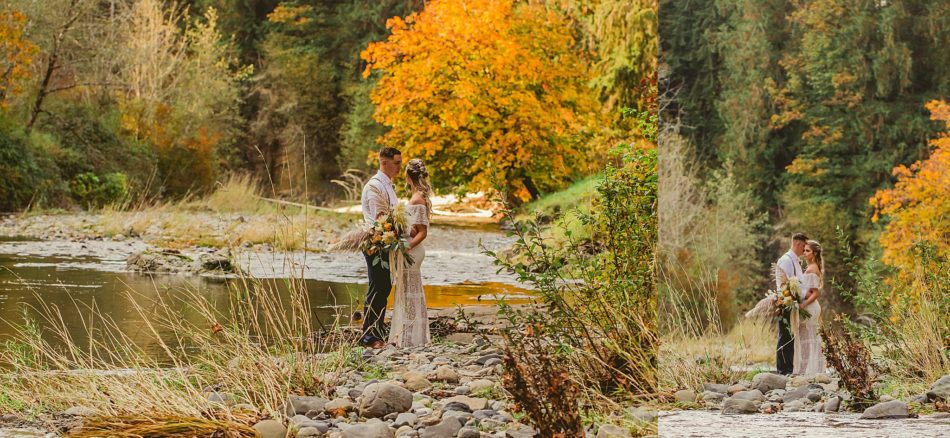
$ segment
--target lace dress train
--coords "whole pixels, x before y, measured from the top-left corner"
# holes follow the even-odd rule
[[[428,321],[427,308],[421,273],[421,266],[425,258],[426,251],[423,242],[408,252],[413,261],[403,272],[402,278],[393,280],[401,282],[396,290],[389,338],[389,342],[399,347],[408,347],[428,344],[431,340]],[[411,225],[420,224],[429,225],[429,220],[426,205],[410,205],[408,209]]]

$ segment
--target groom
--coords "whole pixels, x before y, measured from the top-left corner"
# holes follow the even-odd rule
[[[393,185],[393,181],[400,173],[402,161],[401,152],[395,148],[385,147],[379,151],[379,170],[366,184],[363,188],[361,198],[364,221],[370,227],[380,216],[390,213],[397,203],[397,198]],[[364,306],[363,336],[359,342],[364,346],[375,348],[380,348],[385,345],[384,336],[384,318],[388,299],[392,286],[390,270],[381,263],[373,265],[373,256],[364,253],[368,271],[369,286]],[[385,258],[387,254],[380,254]]]
[[[781,291],[783,285],[794,277],[800,277],[803,273],[799,257],[803,254],[808,237],[802,233],[795,233],[792,238],[791,247],[787,253],[780,257],[776,264],[775,275],[776,290]],[[790,318],[790,310],[784,310],[778,323],[779,335],[776,359],[778,374],[788,375],[793,372],[794,358],[794,343],[789,324]]]

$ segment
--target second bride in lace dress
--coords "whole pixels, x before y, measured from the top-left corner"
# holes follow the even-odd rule
[[[399,347],[408,347],[428,344],[431,340],[429,330],[426,301],[422,282],[421,267],[425,258],[425,248],[423,243],[428,234],[429,219],[431,212],[431,187],[428,181],[429,175],[423,161],[419,159],[412,159],[407,163],[406,176],[413,194],[408,207],[409,219],[409,235],[408,254],[414,262],[403,270],[401,278],[393,280],[399,282],[394,299],[394,305],[388,342]]]
[[[801,289],[804,295],[801,308],[810,313],[809,318],[801,318],[799,325],[794,354],[794,374],[808,376],[825,372],[825,364],[818,327],[820,322],[821,307],[818,300],[821,296],[824,268],[821,245],[817,241],[808,240],[803,251],[804,258],[809,265],[801,278]]]

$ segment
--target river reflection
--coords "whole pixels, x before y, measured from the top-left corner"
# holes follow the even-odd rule
[[[119,261],[95,257],[43,256],[0,253],[0,342],[9,339],[15,332],[10,323],[22,323],[25,312],[35,317],[38,309],[44,305],[57,308],[74,344],[82,346],[88,343],[88,327],[101,327],[101,322],[91,321],[92,308],[113,320],[118,328],[133,341],[147,349],[154,339],[133,302],[148,313],[159,299],[175,303],[174,307],[186,321],[205,322],[204,318],[186,303],[176,299],[192,293],[205,298],[218,310],[225,313],[237,290],[247,290],[246,280],[214,278],[185,275],[146,275],[124,272],[119,267]],[[315,327],[337,323],[348,324],[351,315],[361,304],[367,285],[306,279],[293,286],[305,291],[312,311],[310,317]],[[527,291],[507,284],[491,283],[472,285],[434,285],[425,287],[428,304],[433,308],[480,304],[494,304],[497,298],[504,297],[513,302],[527,302]],[[279,278],[258,280],[260,286],[275,291],[282,300],[289,300],[291,281]],[[62,344],[53,334],[44,332],[47,340],[55,345]],[[159,332],[163,338],[171,334]]]

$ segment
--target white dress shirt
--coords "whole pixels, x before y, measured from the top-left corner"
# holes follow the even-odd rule
[[[397,199],[391,179],[380,170],[364,186],[361,196],[361,202],[364,221],[367,225],[372,225],[380,214],[388,213],[396,206]]]
[[[779,275],[779,269],[785,274],[784,279],[790,279],[794,277],[800,277],[802,274],[802,268],[798,256],[792,251],[790,250],[780,258],[777,263],[776,266],[775,278],[776,290],[780,290],[783,282],[783,275]]]

